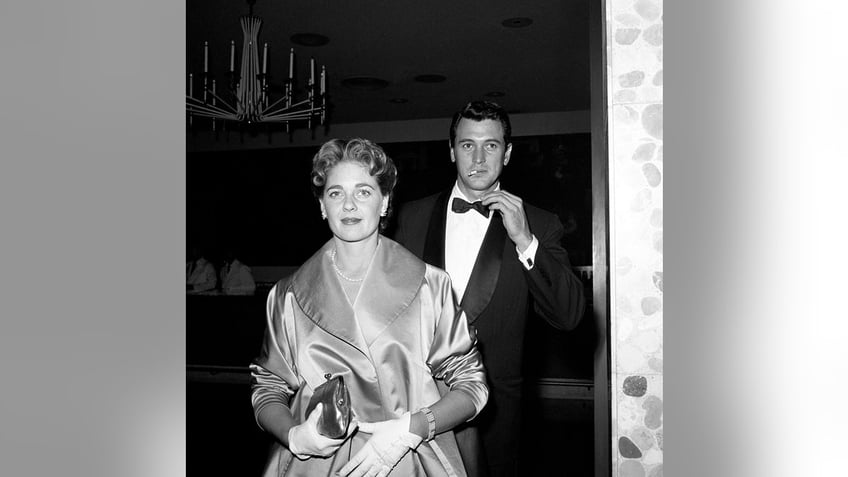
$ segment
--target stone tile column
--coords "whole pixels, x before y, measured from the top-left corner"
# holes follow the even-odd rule
[[[610,327],[612,434],[612,475],[618,477],[661,477],[663,464],[663,35],[662,0],[607,0],[606,15],[609,138],[610,272]]]

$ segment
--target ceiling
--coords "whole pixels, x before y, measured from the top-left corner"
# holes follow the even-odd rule
[[[296,48],[296,88],[303,88],[308,76],[309,57],[314,57],[319,67],[326,64],[331,123],[348,123],[448,117],[470,99],[493,99],[513,113],[589,110],[589,0],[552,0],[432,1],[256,0],[252,12],[263,20],[258,42],[269,44],[268,67],[274,100],[281,95],[283,81],[288,77],[288,49]],[[186,50],[187,73],[202,73],[204,40],[209,42],[209,71],[223,83],[229,64],[230,39],[235,41],[237,55],[243,46],[239,18],[251,8],[245,0],[186,0],[187,27]],[[355,90],[342,85],[343,79],[364,76],[385,79],[389,84],[381,90]],[[310,47],[293,44],[290,37],[298,33],[316,33],[330,38],[326,45]],[[504,20],[529,17],[530,25],[518,28],[503,26]],[[416,81],[418,75],[443,75],[445,80],[436,84]],[[485,96],[491,92],[502,92],[500,97]]]

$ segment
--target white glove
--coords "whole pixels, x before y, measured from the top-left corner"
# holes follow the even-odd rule
[[[291,427],[288,433],[288,446],[290,451],[299,459],[304,460],[312,456],[325,457],[332,455],[353,431],[356,427],[355,423],[351,422],[346,435],[339,439],[332,439],[322,435],[317,430],[317,423],[321,414],[322,404],[318,404],[309,415],[306,421],[301,424]]]
[[[359,430],[366,433],[371,433],[372,437],[364,445],[339,472],[340,475],[354,477],[369,476],[384,477],[388,474],[410,449],[415,449],[423,440],[419,435],[409,432],[410,422],[410,413],[406,412],[400,418],[373,423],[359,422]]]

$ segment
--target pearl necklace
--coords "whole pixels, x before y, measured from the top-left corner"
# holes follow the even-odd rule
[[[364,280],[364,276],[360,278],[356,279],[350,278],[343,273],[337,265],[336,260],[336,249],[333,249],[331,256],[331,262],[334,269],[337,274],[342,278],[348,281],[353,282],[361,282]]]

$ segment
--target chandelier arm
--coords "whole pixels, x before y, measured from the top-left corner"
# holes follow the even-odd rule
[[[318,114],[313,112],[307,111],[300,111],[298,112],[293,112],[282,114],[268,115],[263,118],[267,121],[285,121],[299,119],[307,119]]]
[[[286,118],[274,118],[272,119],[264,118],[262,122],[269,123],[287,123],[294,120],[300,120],[309,119],[306,117],[288,117]]]
[[[225,109],[221,108],[216,105],[205,104],[201,102],[199,103],[187,104],[187,109],[189,113],[195,113],[203,111],[213,113],[218,115],[223,118],[236,117],[235,111]]]
[[[226,114],[228,113],[225,111],[219,110],[219,108],[210,105],[202,104],[191,104],[187,106],[190,113],[199,112],[208,112]]]
[[[203,113],[216,115],[222,118],[237,117],[232,113],[222,109],[216,106],[201,103],[199,104],[187,104],[188,109],[190,113],[195,114]]]
[[[194,111],[192,113],[194,117],[199,117],[229,121],[234,120],[238,119],[233,115],[222,115],[218,113],[214,112],[200,111]]]
[[[311,115],[320,115],[323,109],[317,108],[312,109],[310,108],[281,108],[276,110],[270,111],[267,110],[263,111],[263,115],[267,117],[272,116],[278,116],[288,114],[298,114],[303,113]]]
[[[238,120],[236,116],[232,114],[228,114],[219,112],[202,110],[190,111],[194,116],[215,119],[227,120],[231,120],[235,121]]]
[[[288,113],[274,114],[270,114],[263,117],[267,120],[272,120],[276,121],[280,120],[299,119],[306,119],[316,114],[305,111],[295,111]]]
[[[280,103],[286,99],[286,97],[282,97],[276,101],[263,109],[263,112],[266,112],[277,106]],[[287,109],[290,107],[288,106],[284,106],[283,109]]]
[[[194,113],[195,117],[204,118],[208,118],[214,120],[234,121],[238,121],[237,117],[231,115],[225,116],[221,116],[208,113]]]
[[[286,113],[284,114],[276,114],[268,116],[264,116],[266,121],[287,121],[293,119],[306,119],[306,116],[303,115],[303,113]]]
[[[225,109],[234,114],[237,114],[237,110],[230,104],[225,100],[216,94],[215,93],[211,93],[212,97],[218,100],[222,105],[227,107]]]
[[[303,106],[310,103],[310,101],[309,99],[305,99],[305,100],[300,101],[291,105],[292,108]]]

